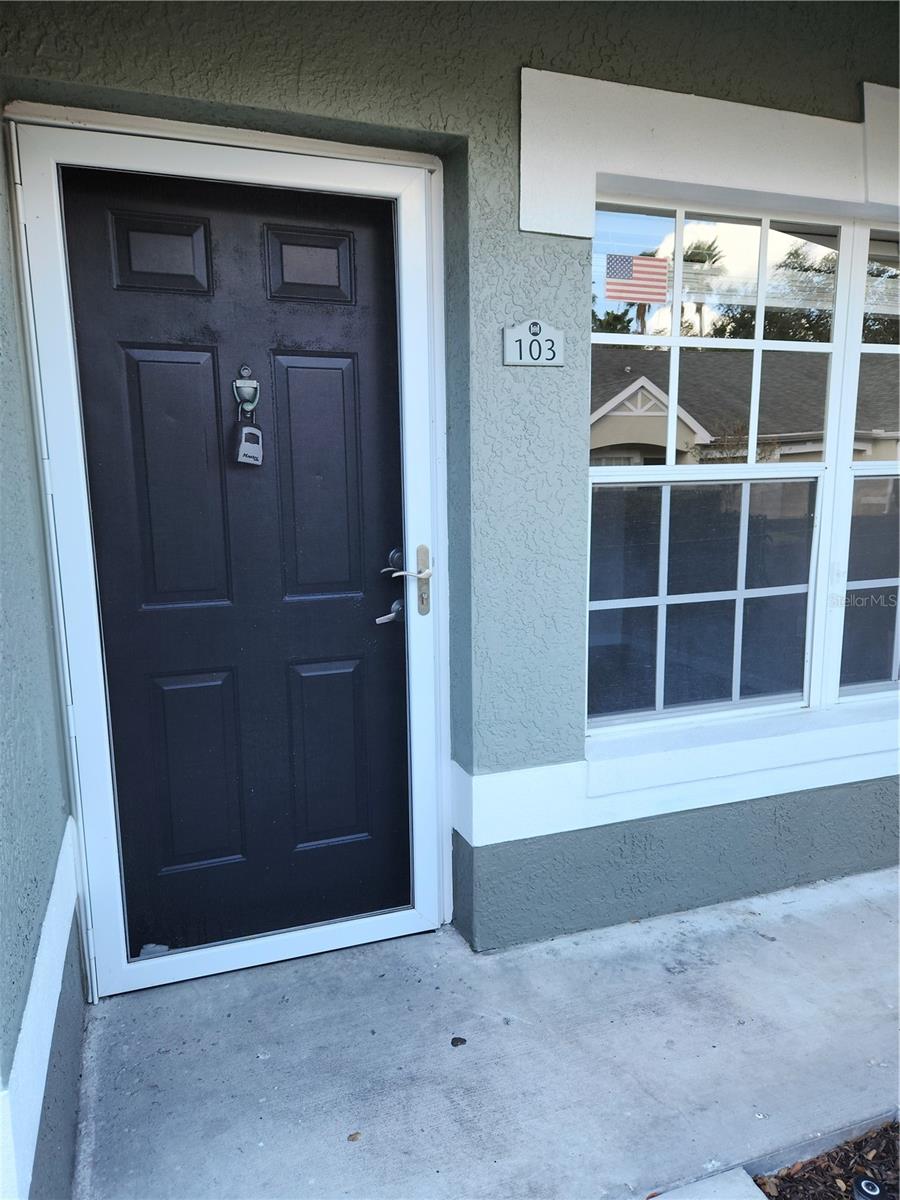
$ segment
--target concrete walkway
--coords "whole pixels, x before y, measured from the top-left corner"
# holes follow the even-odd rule
[[[113,998],[94,1008],[88,1025],[76,1200],[285,1200],[348,1197],[354,1200],[435,1200],[637,1197],[707,1175],[881,1114],[897,1103],[897,916],[894,873],[884,871],[478,957],[450,930]]]

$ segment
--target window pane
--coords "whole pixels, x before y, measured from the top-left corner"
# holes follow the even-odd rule
[[[658,595],[661,491],[659,487],[616,487],[594,486],[592,496],[590,598],[596,600]]]
[[[757,461],[821,461],[823,457],[824,430],[830,358],[828,354],[781,351],[764,351],[762,357],[760,388]]]
[[[683,300],[681,312],[681,335],[753,338],[755,329],[760,228],[758,223],[688,216],[685,221],[683,240]]]
[[[898,259],[898,232],[882,232],[873,230],[870,237],[863,323],[863,342],[897,345],[900,340],[900,263]]]
[[[588,710],[591,717],[621,712],[653,709],[655,704],[655,677],[657,610],[655,606],[612,610],[592,611],[589,618],[588,685]]]
[[[900,420],[900,356],[885,353],[871,354],[861,355],[855,426],[854,460],[897,460],[900,456],[897,433]]]
[[[751,350],[681,348],[679,359],[678,412],[676,462],[747,462],[753,357]]]
[[[799,227],[785,222],[772,222],[769,231],[767,253],[768,274],[764,328],[764,338],[774,340],[827,342],[831,340],[837,258],[838,231],[834,228],[818,227]]]
[[[672,283],[671,257],[674,240],[674,214],[617,210],[600,210],[596,212],[593,254],[593,283],[592,328],[594,332],[635,333],[657,335],[671,333]]]
[[[804,660],[807,593],[769,597],[748,597],[744,603],[740,693],[742,698],[803,692]]]
[[[740,506],[740,484],[724,485],[672,486],[671,493],[668,574],[668,591],[669,595],[731,590],[736,589]]]
[[[896,625],[897,587],[874,589],[852,589],[847,591],[844,624],[844,636],[840,679],[841,685],[886,681],[891,678]]]
[[[848,569],[849,582],[895,578],[900,572],[900,543],[898,539],[898,496],[900,492],[900,479],[869,478],[856,480],[854,485]]]
[[[590,463],[595,466],[612,465],[617,466],[663,464],[666,458],[666,448],[670,353],[664,348],[619,346],[594,344],[592,348]]]
[[[730,601],[667,605],[666,632],[664,702],[666,706],[732,699],[732,685],[735,602]]]
[[[750,485],[746,587],[751,588],[808,584],[815,508],[816,481],[757,482]]]

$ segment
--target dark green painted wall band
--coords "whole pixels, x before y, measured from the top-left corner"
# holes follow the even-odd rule
[[[898,783],[892,777],[811,790],[474,848],[456,831],[453,836],[454,923],[475,950],[484,951],[688,909],[830,878],[887,867],[898,861]]]

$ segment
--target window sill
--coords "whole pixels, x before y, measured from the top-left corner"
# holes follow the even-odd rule
[[[595,804],[599,823],[609,823],[890,775],[897,771],[899,695],[884,690],[844,698],[832,708],[813,710],[792,705],[768,706],[762,711],[722,714],[714,721],[703,715],[591,728],[586,738],[587,795]]]

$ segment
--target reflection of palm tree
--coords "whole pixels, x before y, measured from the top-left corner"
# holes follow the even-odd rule
[[[601,317],[597,311],[597,294],[592,292],[592,332],[627,333],[631,332],[630,318],[627,310],[623,313],[617,313],[607,309]]]
[[[799,277],[819,277],[823,297],[833,290],[834,277],[837,267],[837,255],[832,251],[814,259],[805,245],[792,246],[770,270],[764,319],[765,338],[789,341],[828,341],[831,336],[832,310],[827,302],[818,308],[816,293],[807,294],[805,302],[802,290],[798,293]],[[755,309],[739,304],[720,305],[718,320],[710,332],[713,337],[754,337]],[[892,335],[888,330],[886,340],[876,335],[865,338],[872,341],[889,340]]]
[[[710,266],[721,261],[723,254],[717,243],[717,237],[710,240],[694,240],[683,252],[683,262],[706,264]],[[693,301],[697,316],[699,335],[704,336],[703,321],[703,315],[704,301]]]

